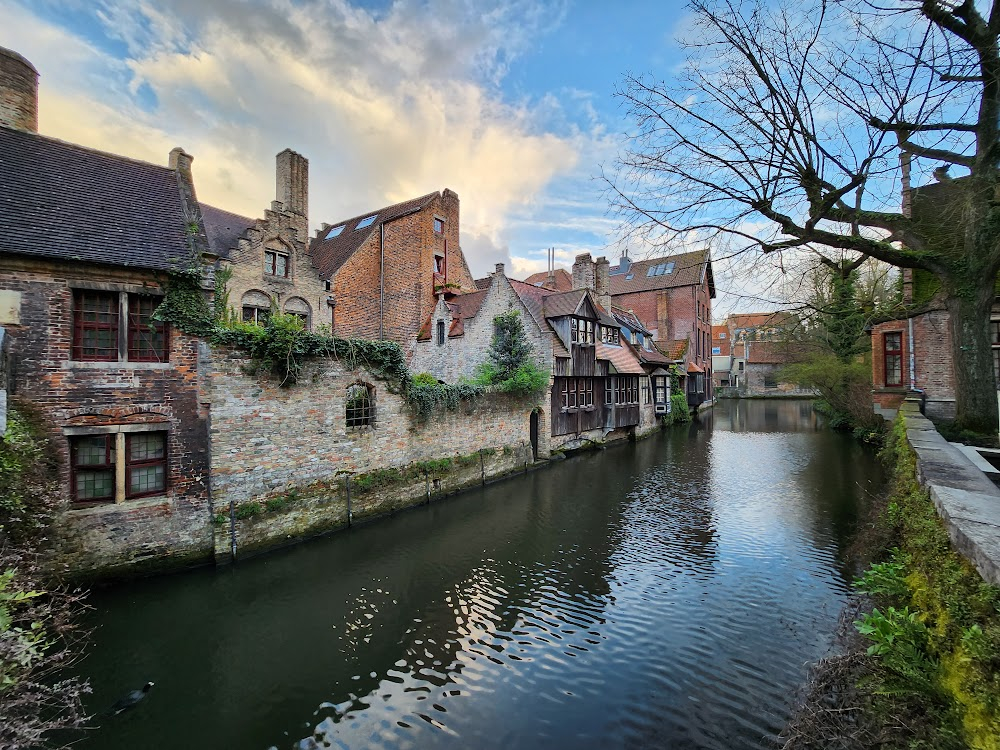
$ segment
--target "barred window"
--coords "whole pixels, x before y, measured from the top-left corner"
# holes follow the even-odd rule
[[[363,383],[357,383],[348,387],[345,411],[347,427],[352,428],[369,426],[374,427],[376,423],[375,395],[373,386]]]

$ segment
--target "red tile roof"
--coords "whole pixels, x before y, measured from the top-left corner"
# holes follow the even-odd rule
[[[790,313],[782,311],[762,313],[730,314],[725,326],[731,329],[746,328],[779,328],[790,324],[795,320]],[[716,327],[713,325],[713,335]]]
[[[314,263],[322,278],[330,279],[336,272],[363,244],[366,240],[379,230],[381,224],[421,210],[427,206],[439,193],[435,192],[414,199],[372,211],[332,224],[331,229],[343,225],[342,231],[337,235],[328,239],[326,234],[322,234],[311,241],[311,250]],[[360,221],[374,215],[375,219],[368,227],[355,228]]]
[[[573,289],[573,279],[571,274],[567,271],[563,269],[555,269],[554,276],[555,284],[554,291],[569,291]],[[548,272],[538,272],[527,277],[523,282],[537,286],[544,286],[544,282],[548,279]]]
[[[488,290],[481,290],[474,292],[457,295],[450,299],[446,303],[452,315],[452,322],[448,335],[452,337],[464,335],[464,321],[468,318],[473,317],[479,312]],[[431,324],[432,316],[429,316],[421,327],[417,337],[418,341],[430,340],[431,336]]]
[[[691,252],[639,261],[631,261],[625,273],[615,273],[622,265],[611,267],[610,290],[612,295],[617,295],[652,290],[656,290],[700,284],[705,273],[707,273],[712,298],[715,296],[714,282],[708,250],[699,250]],[[655,274],[656,266],[673,263],[670,273]]]
[[[712,325],[712,348],[718,347],[720,350],[717,356],[728,356],[731,351],[731,342],[727,326],[723,325]]]
[[[689,344],[689,339],[678,339],[667,342],[662,342],[659,347],[669,359],[671,362],[682,361],[687,352]]]
[[[628,345],[616,346],[607,345],[601,342],[596,342],[596,358],[610,361],[619,374],[644,374],[644,370],[634,352]]]

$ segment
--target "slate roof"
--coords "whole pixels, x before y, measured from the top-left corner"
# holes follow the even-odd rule
[[[647,335],[651,333],[643,324],[634,313],[612,305],[611,313],[617,323],[624,326],[630,330],[642,332]]]
[[[256,220],[201,203],[201,209],[210,250],[222,258],[230,258],[230,251],[238,247],[238,241],[245,231],[256,224]]]
[[[640,347],[635,347],[638,356],[641,362],[646,363],[662,365],[671,364],[674,360],[659,350],[654,343],[650,351]]]
[[[631,261],[626,273],[616,273],[622,264],[610,267],[610,290],[612,295],[616,295],[700,284],[703,270],[707,262],[711,296],[715,297],[714,282],[712,275],[709,254],[707,249],[639,261]],[[671,273],[649,276],[650,269],[658,265],[671,262],[675,263]]]
[[[195,260],[188,238],[177,174],[169,168],[97,151],[36,134],[0,127],[0,252],[47,258],[120,265],[160,270],[189,268]]]
[[[573,289],[573,278],[571,274],[564,269],[555,269],[554,273],[555,283],[554,291],[569,291]],[[533,274],[526,278],[523,282],[537,286],[543,286],[548,277],[548,271]]]
[[[351,218],[331,223],[331,228],[343,225],[344,229],[337,236],[327,239],[325,232],[311,241],[311,250],[314,264],[323,279],[330,279],[343,264],[379,229],[381,224],[421,210],[427,206],[440,193],[434,192],[423,196],[376,210],[367,212]],[[373,223],[360,229],[355,228],[359,221],[373,215],[377,216]]]

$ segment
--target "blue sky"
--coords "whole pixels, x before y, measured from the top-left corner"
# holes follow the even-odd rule
[[[684,17],[683,4],[655,2],[426,0],[353,4],[344,0],[258,0],[104,0],[0,0],[0,45],[17,50],[33,62],[41,73],[40,130],[47,135],[163,164],[171,147],[180,145],[193,155],[196,183],[202,201],[251,216],[260,215],[274,197],[274,154],[289,146],[310,159],[311,217],[314,226],[449,186],[462,198],[463,246],[475,274],[485,274],[498,261],[507,262],[510,275],[524,275],[545,266],[545,247],[556,246],[559,263],[568,266],[578,251],[618,257],[615,217],[609,216],[599,178],[602,164],[612,165],[626,125],[612,92],[625,71],[669,76],[684,55],[675,39]],[[633,247],[636,258],[649,251]]]

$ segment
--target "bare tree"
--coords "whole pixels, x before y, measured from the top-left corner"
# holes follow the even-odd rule
[[[636,125],[614,175],[607,178],[616,205],[628,219],[629,231],[657,244],[695,237],[712,244],[718,253],[793,254],[808,244],[849,251],[848,259],[866,257],[933,273],[939,280],[951,321],[959,426],[988,433],[997,429],[997,406],[988,323],[1000,261],[1000,208],[996,190],[1000,176],[1000,1],[907,0],[691,0],[695,25],[683,73],[667,82],[644,75],[628,75],[618,92]],[[911,216],[900,210],[901,157],[917,176],[932,172],[942,183],[938,198]],[[953,164],[969,174],[952,180],[946,170]]]

